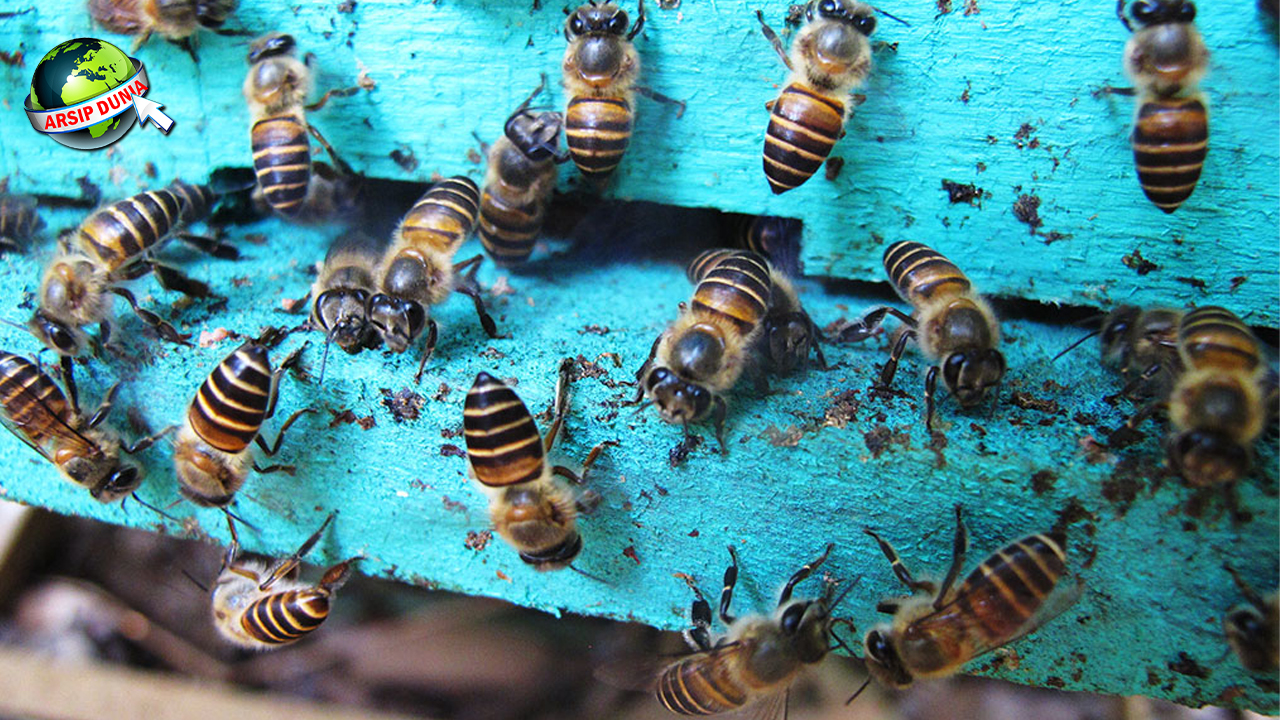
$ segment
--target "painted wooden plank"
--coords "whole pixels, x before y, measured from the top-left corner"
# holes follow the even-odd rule
[[[420,585],[504,599],[553,613],[577,612],[679,629],[688,622],[689,591],[672,573],[687,572],[714,593],[733,543],[743,561],[738,610],[766,609],[781,579],[831,541],[837,547],[826,569],[854,585],[844,612],[864,631],[876,621],[875,602],[901,591],[863,527],[874,527],[895,544],[916,573],[941,575],[948,559],[953,505],[963,504],[973,538],[972,562],[1015,537],[1056,526],[1068,530],[1072,567],[1087,583],[1082,599],[1066,614],[1017,647],[1019,663],[980,660],[971,671],[1037,685],[1276,710],[1276,686],[1242,671],[1228,654],[1217,623],[1240,596],[1221,565],[1236,564],[1259,588],[1273,585],[1277,566],[1277,462],[1274,441],[1263,446],[1256,475],[1238,484],[1239,503],[1251,517],[1234,520],[1217,493],[1196,493],[1162,470],[1158,424],[1133,447],[1090,453],[1090,438],[1105,439],[1134,409],[1101,402],[1118,384],[1090,346],[1051,364],[1050,358],[1081,331],[1019,319],[1004,322],[1010,373],[997,401],[966,416],[945,400],[939,417],[946,441],[932,444],[922,425],[921,358],[908,353],[897,381],[905,396],[878,400],[868,390],[888,349],[878,343],[829,350],[833,368],[778,381],[770,396],[743,389],[730,397],[728,458],[713,454],[707,441],[676,468],[668,460],[681,435],[651,411],[618,406],[634,392],[627,382],[690,289],[679,264],[628,255],[603,241],[568,260],[537,262],[518,276],[483,268],[481,284],[509,288],[491,299],[497,323],[512,339],[488,340],[464,297],[437,307],[442,339],[420,387],[411,385],[417,357],[331,353],[324,383],[284,378],[279,417],[266,424],[270,439],[283,416],[304,405],[321,411],[298,422],[277,459],[298,465],[296,475],[251,476],[235,510],[256,528],[241,538],[252,551],[287,554],[335,508],[340,516],[310,559],[317,564],[363,553],[360,572]],[[573,386],[572,413],[557,458],[573,465],[597,442],[612,441],[589,483],[604,496],[601,508],[581,523],[586,545],[577,565],[598,580],[570,572],[536,574],[496,537],[486,544],[487,501],[466,477],[460,431],[464,394],[479,370],[517,381],[516,390],[536,414],[550,407],[558,362],[566,354],[593,362]],[[229,295],[225,309],[170,306],[177,298],[144,279],[138,296],[191,333],[227,328],[247,333],[298,319],[275,312],[284,299],[302,296],[312,280],[306,270],[337,229],[295,229],[273,220],[234,232],[246,256],[236,264],[171,252],[191,273]],[[134,407],[153,429],[181,421],[190,398],[209,371],[235,346],[230,340],[205,348],[176,348],[145,339],[135,318],[122,318],[118,334],[128,346],[84,367],[80,391],[90,402],[121,379],[120,409]],[[100,506],[8,434],[0,434],[0,491],[6,498],[110,522],[226,541],[223,515],[182,503],[171,510],[181,522],[166,523],[142,507]],[[0,259],[0,304],[12,320],[24,320],[37,286],[42,253]],[[805,286],[802,298],[820,324],[861,312],[874,300]],[[141,495],[161,507],[179,498],[165,444],[143,454],[149,475]],[[0,348],[30,353],[37,344],[20,330],[0,325]],[[388,408],[391,396],[410,390],[419,417],[397,421]],[[621,228],[652,225],[653,215],[614,218]],[[60,210],[46,218],[54,229],[74,223],[75,213]],[[697,236],[673,215],[662,222],[675,235]],[[303,358],[314,374],[321,358],[315,337]],[[979,286],[993,278],[981,267],[971,273]],[[276,357],[305,341],[294,335]],[[263,245],[239,239],[261,233]],[[474,241],[458,257],[479,251]]]
[[[1107,308],[1116,302],[1174,305],[1221,301],[1260,325],[1277,326],[1280,98],[1275,26],[1253,9],[1203,2],[1197,20],[1214,55],[1205,87],[1212,113],[1211,151],[1197,193],[1172,217],[1157,210],[1140,195],[1127,143],[1132,104],[1129,98],[1091,95],[1103,85],[1123,85],[1120,58],[1127,35],[1108,2],[973,0],[940,15],[937,3],[885,8],[913,23],[908,27],[883,19],[875,36],[883,42],[862,104],[834,152],[847,162],[835,182],[818,178],[782,197],[771,196],[759,165],[768,102],[787,74],[761,35],[750,3],[696,1],[668,11],[649,6],[649,22],[638,42],[647,86],[689,102],[685,116],[641,97],[634,142],[609,194],[617,197],[803,218],[806,224],[805,265],[809,274],[880,281],[879,256],[886,242],[901,239],[925,240],[964,260],[967,268],[996,270],[990,293]],[[344,13],[338,3],[279,3],[245,0],[232,25],[253,31],[287,30],[319,58],[319,88],[350,86],[363,70],[377,87],[315,113],[314,122],[354,166],[374,177],[415,180],[467,170],[480,174],[469,155],[476,147],[472,132],[491,140],[513,108],[545,71],[553,80],[548,103],[564,101],[555,81],[564,47],[561,3],[535,8],[525,0],[363,1]],[[148,162],[160,177],[201,175],[211,167],[248,165],[247,116],[239,91],[248,39],[201,35],[198,66],[177,48],[154,39],[139,52],[178,127],[168,139],[149,129],[135,131],[108,156],[79,154],[34,136],[19,109],[34,63],[44,51],[66,38],[94,33],[127,45],[128,40],[93,27],[78,5],[44,0],[9,4],[15,16],[0,19],[0,48],[25,52],[26,66],[1,66],[0,154],[18,189],[57,193],[81,174],[129,193],[147,181]],[[949,203],[943,180],[981,187],[976,206]],[[1012,209],[1021,197],[1039,200],[1036,233]],[[788,3],[775,0],[758,5],[780,31]],[[578,178],[565,167],[561,189],[574,189]],[[414,161],[396,164],[393,151]]]

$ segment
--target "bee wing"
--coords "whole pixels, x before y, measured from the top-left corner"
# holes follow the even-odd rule
[[[976,614],[965,613],[958,615],[966,631],[965,635],[975,639],[972,660],[996,649],[1010,645],[1022,639],[1067,610],[1078,600],[1083,591],[1084,583],[1079,577],[1065,577],[1057,585],[1032,616],[1021,626],[1007,638],[991,640],[986,637],[986,632],[979,628],[980,622]],[[937,612],[951,608],[959,597],[959,595]]]
[[[610,659],[594,668],[593,675],[599,680],[611,686],[625,690],[651,693],[655,691],[658,678],[666,667],[678,660],[680,656],[645,656],[625,655]]]
[[[18,422],[6,412],[0,412],[0,423],[16,437],[28,446],[37,452],[47,460],[52,461],[51,457],[46,449],[35,442],[32,437],[26,430],[23,424]]]
[[[18,396],[39,405],[53,422],[52,427],[44,429],[48,436],[47,440],[50,441],[56,436],[76,438],[80,442],[92,448],[95,444],[66,422],[62,415],[49,406],[43,398],[31,391],[27,385],[18,389]],[[26,424],[20,422],[5,411],[0,411],[0,424],[47,460],[53,463],[53,459],[46,448],[36,442]]]

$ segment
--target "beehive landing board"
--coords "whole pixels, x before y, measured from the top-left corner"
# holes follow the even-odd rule
[[[648,5],[648,25],[637,41],[646,86],[689,103],[682,119],[669,107],[640,97],[634,141],[610,192],[615,197],[803,218],[807,226],[804,259],[808,274],[879,280],[881,253],[887,241],[924,240],[992,275],[988,293],[1107,308],[1119,302],[1181,306],[1212,301],[1228,305],[1256,325],[1277,326],[1280,79],[1275,25],[1249,1],[1200,3],[1198,23],[1213,54],[1204,88],[1211,113],[1210,153],[1197,191],[1177,213],[1168,217],[1143,198],[1135,178],[1128,141],[1132,99],[1093,93],[1104,86],[1125,86],[1120,60],[1127,35],[1108,0],[943,0],[885,4],[910,27],[880,17],[875,71],[835,153],[846,161],[836,181],[819,178],[779,198],[771,195],[760,168],[767,102],[775,96],[787,73],[760,33],[753,13],[758,7],[786,40],[787,1],[691,0],[667,11]],[[377,87],[315,113],[314,122],[356,168],[374,177],[415,180],[479,169],[466,158],[477,147],[471,131],[490,141],[544,72],[553,79],[545,102],[564,103],[557,81],[564,41],[562,2],[472,0],[293,3],[244,0],[230,28],[293,33],[301,49],[317,54],[319,89],[353,86],[362,71]],[[38,143],[20,110],[36,60],[64,39],[91,34],[128,47],[129,40],[94,27],[78,1],[10,2],[0,8],[19,14],[0,19],[0,50],[24,52],[25,64],[0,67],[5,112],[0,113],[0,157],[17,175],[14,189],[56,193],[83,174],[128,194],[144,182],[147,162],[164,178],[248,163],[247,113],[240,94],[249,37],[199,36],[200,63],[155,37],[136,54],[149,66],[156,98],[179,123],[168,139],[151,129],[132,131],[107,163],[91,162],[50,142]],[[951,204],[943,181],[975,186],[972,203]],[[561,189],[577,185],[576,171],[565,167]]]
[[[278,555],[289,552],[335,508],[341,514],[310,560],[319,564],[362,553],[361,572],[430,587],[496,597],[547,611],[600,615],[677,629],[688,623],[689,590],[672,573],[689,573],[714,594],[733,543],[743,561],[738,612],[767,609],[783,579],[830,541],[837,547],[825,569],[854,587],[843,608],[864,631],[876,619],[875,602],[901,591],[864,527],[878,528],[917,573],[941,576],[948,561],[954,504],[963,504],[973,539],[970,568],[1001,545],[1029,533],[1062,526],[1069,534],[1071,566],[1087,584],[1079,604],[1017,647],[1017,664],[984,657],[972,670],[1029,684],[1275,710],[1276,686],[1242,671],[1225,651],[1219,618],[1241,598],[1221,564],[1232,562],[1261,588],[1274,586],[1277,564],[1277,478],[1275,449],[1263,450],[1256,475],[1238,484],[1239,506],[1252,517],[1233,519],[1219,493],[1196,493],[1161,469],[1159,423],[1145,426],[1145,440],[1120,450],[1096,448],[1135,408],[1100,401],[1118,385],[1115,375],[1100,368],[1092,343],[1054,364],[1049,359],[1082,332],[1020,319],[1003,324],[1011,372],[996,401],[968,416],[944,400],[938,440],[923,432],[920,356],[907,355],[896,384],[906,395],[880,399],[868,390],[888,349],[882,340],[827,350],[834,367],[775,382],[768,397],[746,388],[731,395],[727,458],[713,453],[710,438],[674,468],[669,460],[682,435],[651,411],[619,406],[633,395],[627,382],[690,289],[680,264],[649,259],[607,260],[625,254],[625,238],[606,234],[569,260],[543,259],[517,275],[487,267],[479,274],[499,326],[512,339],[485,338],[465,297],[455,297],[437,309],[442,337],[420,386],[411,383],[417,355],[330,354],[324,384],[287,375],[281,385],[280,414],[265,426],[271,440],[284,416],[303,406],[319,410],[295,425],[276,461],[297,464],[296,475],[251,476],[234,511],[259,529],[241,533],[247,548]],[[549,409],[559,360],[580,357],[565,436],[553,459],[574,466],[596,442],[613,441],[589,480],[604,502],[581,526],[587,544],[576,565],[599,580],[567,571],[539,575],[497,537],[486,542],[486,499],[466,478],[461,431],[464,395],[479,370],[508,379],[535,414]],[[174,246],[165,253],[229,297],[223,310],[202,302],[182,309],[149,278],[138,283],[140,299],[194,334],[226,328],[247,333],[300,320],[278,312],[284,300],[304,295],[312,279],[307,270],[337,229],[299,229],[270,220],[230,232],[246,256],[237,262],[202,259]],[[81,369],[81,393],[90,405],[116,380],[124,381],[115,422],[122,429],[130,406],[154,429],[180,422],[196,388],[236,342],[181,349],[147,338],[136,318],[124,317],[117,332],[129,345]],[[3,496],[61,512],[226,542],[223,515],[183,503],[172,509],[182,523],[165,523],[143,507],[100,506],[9,434],[0,434]],[[0,261],[0,301],[10,319],[24,320],[39,280],[41,253]],[[141,496],[161,507],[178,498],[165,442],[143,456],[150,473]],[[806,287],[803,298],[819,324],[862,312],[873,300]],[[0,348],[31,353],[36,342],[18,329],[0,325]],[[314,376],[322,345],[314,335],[303,359]],[[52,229],[74,223],[76,212],[48,212]],[[397,397],[418,416],[398,419],[390,409]],[[307,338],[296,334],[274,354],[277,360]],[[464,259],[480,249],[472,241],[458,255]],[[818,593],[816,580],[800,591]]]

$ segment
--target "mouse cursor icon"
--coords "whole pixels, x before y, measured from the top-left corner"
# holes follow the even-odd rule
[[[173,125],[175,121],[160,110],[161,104],[139,95],[134,95],[132,99],[139,121],[139,125],[143,126],[149,120],[166,135]]]

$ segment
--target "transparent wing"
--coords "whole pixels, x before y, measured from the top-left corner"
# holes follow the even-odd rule
[[[29,388],[25,386],[19,389],[17,398],[37,405],[50,422],[49,426],[42,429],[42,434],[47,434],[45,445],[57,437],[72,438],[90,448],[96,448],[96,444],[87,438],[67,422],[61,414],[47,404],[44,399],[36,394]],[[27,424],[11,416],[8,412],[0,410],[0,424],[47,460],[54,462],[45,446],[37,442],[32,431]]]
[[[933,613],[916,621],[915,625],[926,624],[933,622],[945,623],[949,629],[973,640],[973,653],[969,661],[997,649],[1017,642],[1067,610],[1078,600],[1083,591],[1083,580],[1077,576],[1067,575],[1062,578],[1029,619],[1008,636],[1001,638],[988,638],[976,614],[960,612],[956,606],[957,599],[964,596],[959,594],[946,605]]]
[[[0,423],[16,437],[28,446],[37,452],[47,460],[52,461],[51,457],[46,449],[35,442],[31,435],[23,424],[18,422],[7,413],[0,411]]]

